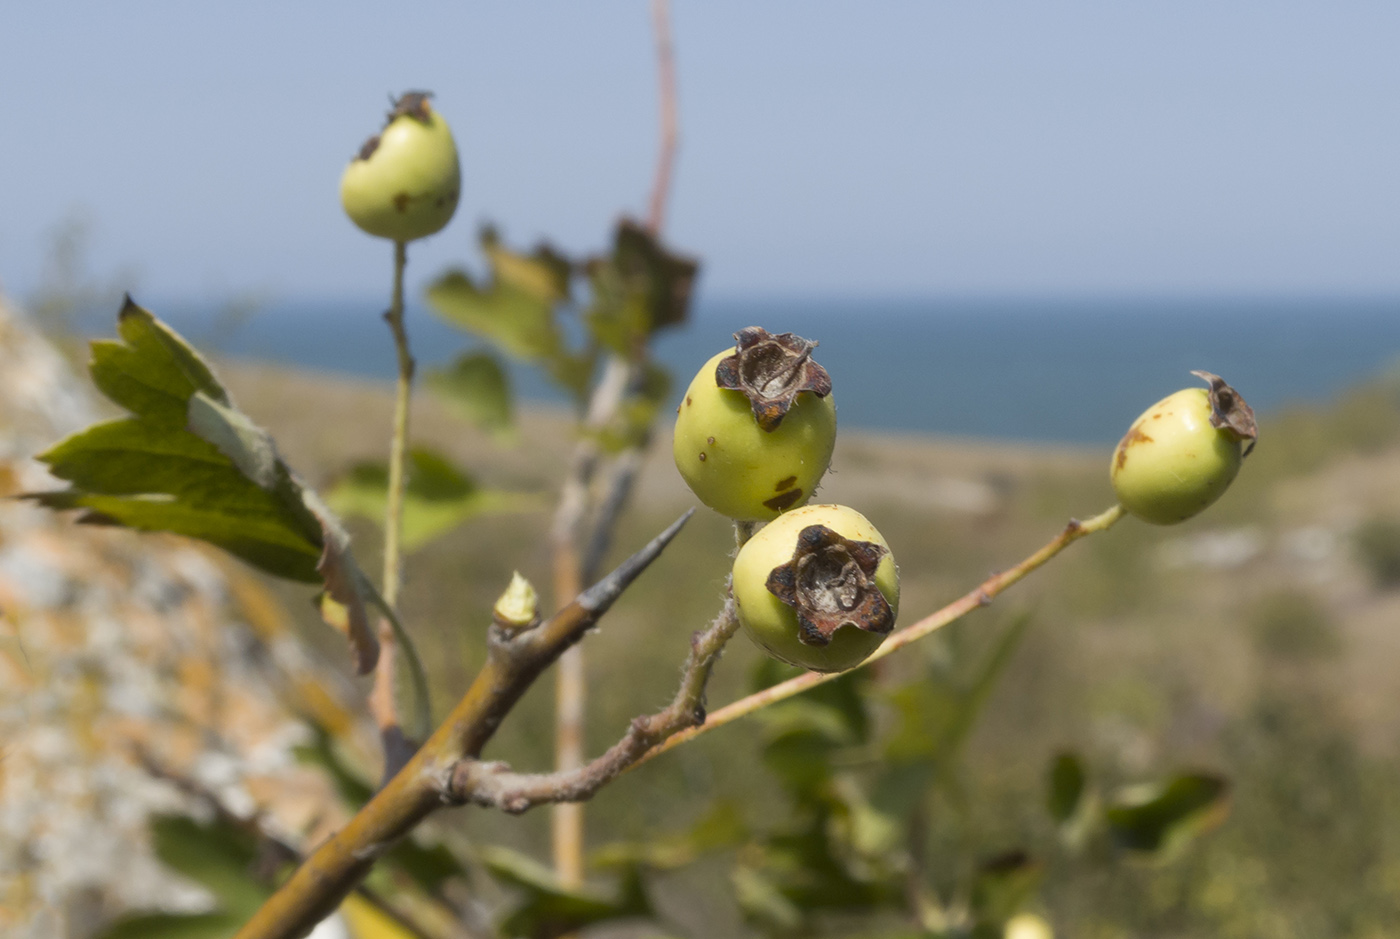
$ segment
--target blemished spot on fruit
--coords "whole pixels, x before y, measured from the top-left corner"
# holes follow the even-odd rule
[[[1143,443],[1153,443],[1153,438],[1145,434],[1140,427],[1134,425],[1119,443],[1116,458],[1118,468],[1122,469],[1126,462],[1128,454],[1128,448],[1134,444]]]
[[[801,501],[803,497],[803,490],[799,488],[793,488],[779,495],[764,501],[764,505],[774,511],[781,512],[791,507]]]
[[[397,211],[401,213],[406,212],[410,198],[408,194],[404,192],[400,192],[393,197],[393,203]]]
[[[781,492],[793,486],[796,482],[796,476],[794,475],[786,478],[778,482],[775,487],[775,491]]]
[[[707,461],[707,454],[703,451],[699,453],[698,458],[701,462]]]
[[[691,396],[688,395],[685,400],[685,405],[688,406],[692,405],[693,402]]]
[[[715,444],[716,440],[714,436],[708,436],[707,439],[707,443],[712,446]]]

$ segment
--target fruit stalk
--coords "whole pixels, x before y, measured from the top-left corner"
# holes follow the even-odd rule
[[[998,595],[1046,563],[1075,541],[1113,526],[1124,514],[1123,508],[1116,504],[1109,509],[1082,522],[1072,519],[1059,534],[1040,549],[1012,567],[991,577],[952,603],[914,623],[891,634],[877,650],[855,668],[864,667],[934,632],[979,608],[987,605]],[[636,761],[630,769],[694,738],[761,709],[839,677],[847,672],[822,673],[808,672],[729,704],[709,715],[703,724],[683,730],[673,735]]]
[[[388,473],[388,485],[383,554],[382,595],[386,605],[397,611],[402,577],[401,540],[412,383],[415,367],[404,323],[404,273],[406,266],[406,242],[395,240],[393,286],[390,307],[385,316],[395,342],[398,370]],[[392,776],[407,758],[411,748],[401,728],[396,699],[396,636],[388,617],[381,617],[378,632],[381,651],[369,704],[383,741],[386,759],[385,778]]]

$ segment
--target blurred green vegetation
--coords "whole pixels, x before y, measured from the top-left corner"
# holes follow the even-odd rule
[[[873,669],[825,687],[845,705],[811,695],[706,736],[621,778],[589,805],[587,819],[601,884],[614,883],[620,857],[641,866],[658,921],[673,935],[955,935],[908,931],[919,903],[955,912],[996,891],[983,879],[1012,852],[1027,851],[1028,904],[1065,936],[1373,937],[1400,920],[1400,816],[1397,812],[1395,730],[1369,703],[1400,688],[1355,676],[1380,640],[1365,624],[1382,610],[1397,549],[1393,507],[1375,504],[1400,449],[1400,386],[1386,378],[1325,406],[1261,415],[1262,440],[1230,493],[1205,516],[1166,530],[1130,520],[1073,548],[1001,601]],[[864,489],[882,493],[858,505],[884,532],[901,564],[906,620],[933,609],[1044,543],[1072,515],[1092,515],[1111,499],[1101,453],[989,446],[972,453],[931,442],[845,435],[822,498],[854,502]],[[728,522],[703,511],[590,638],[589,751],[598,752],[618,737],[629,718],[669,700],[688,637],[718,609],[733,542]],[[405,613],[429,663],[440,713],[480,665],[488,608],[515,568],[547,585],[546,513],[481,518],[426,545],[410,558]],[[1046,770],[1064,752],[1080,754],[1090,807],[1145,796],[1131,784],[1228,779],[1229,819],[1217,815],[1170,858],[1132,852],[1107,835],[1091,837],[1047,809]],[[454,453],[490,484],[549,491],[569,442],[561,417],[526,413],[517,450],[498,451],[425,401],[418,425],[425,441]],[[364,457],[364,442],[316,435],[270,404],[280,397],[277,374],[260,370],[239,399],[270,426],[312,479],[330,480]],[[525,697],[487,753],[525,770],[548,768],[552,753],[552,691],[546,680]],[[615,540],[617,558],[644,542],[690,502],[661,451]],[[471,844],[498,843],[539,858],[547,855],[547,816],[460,811],[441,824]],[[984,480],[999,494],[992,511],[963,511],[923,501],[879,480],[912,464],[930,477]],[[719,663],[709,698],[713,708],[777,676],[742,636]],[[334,420],[338,390],[286,375],[318,421]],[[363,389],[357,426],[387,425],[387,395]],[[338,641],[307,613],[306,635],[339,654]],[[1213,545],[1244,532],[1251,550],[1223,556]],[[373,554],[375,527],[356,522],[361,554]],[[1302,533],[1322,531],[1325,550],[1295,548]],[[921,886],[912,894],[902,880],[917,861]]]

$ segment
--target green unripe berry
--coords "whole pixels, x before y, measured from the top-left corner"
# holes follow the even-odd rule
[[[460,170],[456,146],[446,121],[428,104],[428,93],[410,92],[400,98],[381,133],[368,141],[346,169],[341,180],[341,202],[351,221],[369,234],[405,243],[431,235],[442,229],[453,216],[460,196]]]
[[[813,505],[790,510],[758,531],[738,552],[733,566],[732,589],[742,627],[754,642],[778,659],[813,671],[832,672],[850,669],[870,656],[894,627],[899,597],[898,570],[887,544],[876,528],[860,513],[841,505]]]
[[[739,520],[768,520],[809,500],[828,467],[835,442],[836,416],[829,375],[809,357],[815,345],[790,334],[772,335],[756,326],[736,333],[737,346],[713,357],[698,371],[678,409],[673,441],[674,458],[679,472],[700,501],[724,515]]]
[[[1194,372],[1212,384],[1210,389],[1190,388],[1176,392],[1151,407],[1136,420],[1116,448],[1111,468],[1111,479],[1118,501],[1128,513],[1153,524],[1175,524],[1194,516],[1216,501],[1228,488],[1257,437],[1253,413],[1233,389],[1211,373]]]

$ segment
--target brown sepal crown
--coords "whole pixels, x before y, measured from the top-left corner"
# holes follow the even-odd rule
[[[1253,450],[1258,437],[1258,431],[1254,413],[1241,396],[1219,376],[1203,370],[1193,370],[1193,374],[1210,384],[1209,397],[1212,407],[1211,426],[1226,430],[1241,441],[1249,441],[1242,456],[1248,456]]]
[[[400,116],[408,116],[425,123],[430,120],[431,111],[429,100],[434,94],[428,91],[410,91],[393,100],[393,108],[386,116],[385,129]],[[381,144],[381,136],[377,134],[367,139],[358,152],[355,159],[361,161],[369,160]]]
[[[887,635],[894,626],[894,612],[874,581],[875,573],[888,549],[876,543],[846,539],[828,527],[819,524],[806,527],[799,533],[793,559],[773,569],[766,580],[766,588],[781,601],[795,609],[799,625],[799,640],[807,645],[826,646],[839,626],[849,624],[880,635]]]
[[[718,364],[715,376],[718,387],[742,392],[749,398],[756,421],[763,430],[771,432],[779,426],[799,393],[808,391],[822,398],[831,392],[831,379],[826,370],[810,357],[818,343],[787,333],[774,335],[760,327],[747,327],[734,334],[737,350]]]

